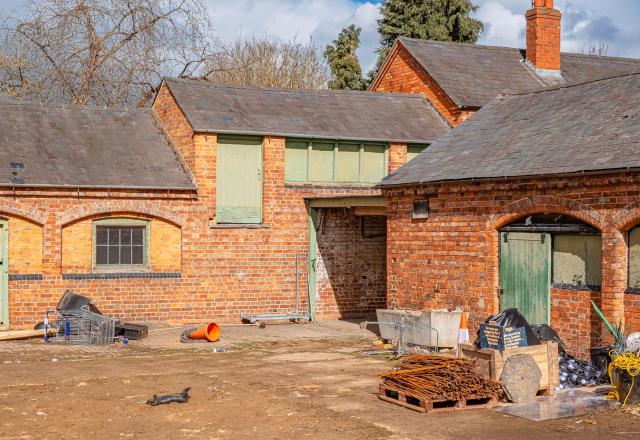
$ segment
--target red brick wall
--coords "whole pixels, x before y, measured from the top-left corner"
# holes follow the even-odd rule
[[[640,332],[640,294],[626,294],[624,300],[625,322],[625,334],[629,334],[635,332]]]
[[[300,255],[300,293],[305,308],[307,299],[308,218],[306,199],[316,197],[379,196],[380,192],[369,187],[347,187],[336,185],[285,185],[284,151],[285,139],[265,136],[263,144],[264,177],[263,190],[263,211],[264,225],[260,228],[220,228],[215,223],[215,152],[217,138],[215,134],[195,134],[167,89],[163,87],[154,104],[155,111],[190,170],[198,186],[198,191],[169,192],[28,190],[0,191],[0,215],[11,218],[22,218],[42,227],[42,273],[30,274],[10,270],[9,295],[10,323],[12,327],[27,327],[42,320],[45,310],[53,308],[66,288],[92,297],[104,313],[130,320],[165,320],[184,322],[210,320],[238,320],[240,313],[292,312],[295,300],[295,256]],[[84,219],[115,215],[162,219],[181,228],[181,269],[177,272],[156,272],[147,279],[74,279],[69,276],[86,277],[90,272],[70,274],[62,270],[62,227]],[[355,279],[350,286],[342,282],[334,287],[340,298],[322,293],[317,299],[319,318],[337,318],[344,312],[357,313],[380,304],[380,272],[376,267],[374,280]],[[344,253],[345,259],[364,254],[355,240]],[[375,286],[372,300],[360,301],[359,296],[368,282]],[[355,231],[351,223],[342,234],[351,237]],[[363,250],[373,252],[370,241],[362,241]],[[391,147],[393,151],[407,147],[399,144]],[[338,303],[346,304],[344,308],[336,307]]]
[[[323,315],[352,317],[371,315],[377,308],[386,308],[386,218],[381,216],[361,217],[354,215],[354,209],[333,208],[318,210],[319,229],[317,233],[317,285],[320,304],[319,313]]]
[[[547,212],[571,215],[596,227],[602,232],[602,287],[598,298],[603,311],[612,322],[626,318],[635,329],[638,324],[637,313],[639,301],[632,295],[624,293],[627,286],[627,254],[626,231],[640,223],[640,174],[621,174],[606,176],[593,176],[470,183],[464,182],[405,187],[385,190],[388,213],[388,303],[392,306],[415,309],[462,305],[471,312],[472,332],[489,315],[499,310],[497,290],[499,285],[498,230],[506,224],[530,214]],[[564,295],[552,299],[554,324],[563,326],[558,322],[565,313],[573,321],[592,316],[584,293],[571,292],[571,302]],[[588,332],[586,322],[574,326],[567,321],[562,331],[572,342],[571,350],[579,352],[584,349],[576,343]],[[430,198],[430,219],[414,221],[411,216],[413,200]],[[586,346],[601,335],[608,336],[597,322],[595,336],[580,343]],[[560,311],[566,304],[567,310]]]
[[[428,74],[402,45],[398,44],[397,49],[390,55],[390,59],[385,69],[380,72],[376,80],[372,85],[371,91],[422,94],[447,121],[455,126],[461,123],[475,112],[474,110],[462,110],[453,102],[434,79]]]
[[[599,318],[591,305],[591,299],[599,303],[600,292],[552,288],[550,292],[551,302],[551,325],[558,333],[567,346],[570,354],[586,359],[590,358],[589,347],[598,345],[599,325]]]

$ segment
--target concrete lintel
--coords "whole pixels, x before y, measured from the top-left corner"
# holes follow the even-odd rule
[[[385,202],[384,197],[375,196],[373,197],[363,196],[365,197],[350,197],[328,198],[324,198],[310,199],[309,204],[310,208],[329,208],[344,207],[348,208],[353,207],[385,207]]]

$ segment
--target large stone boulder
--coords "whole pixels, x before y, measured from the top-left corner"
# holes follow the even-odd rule
[[[511,356],[507,359],[503,368],[500,379],[500,383],[510,401],[516,403],[529,401],[535,398],[540,385],[541,371],[532,356],[525,354]]]

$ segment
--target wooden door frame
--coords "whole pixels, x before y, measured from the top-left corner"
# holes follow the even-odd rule
[[[0,327],[9,328],[9,308],[8,285],[8,268],[9,264],[8,259],[8,240],[9,236],[8,232],[9,224],[8,219],[0,218],[0,226],[2,227],[1,238],[1,243],[3,255],[2,265],[0,268],[0,317],[3,323]]]
[[[317,217],[317,209],[309,206],[308,211],[308,229],[309,233],[308,266],[308,304],[311,320],[315,321],[317,308],[316,300],[317,292],[317,233],[316,229]]]

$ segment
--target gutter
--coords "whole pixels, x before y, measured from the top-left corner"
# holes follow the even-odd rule
[[[15,191],[17,189],[42,188],[53,189],[77,190],[86,189],[117,190],[133,190],[156,191],[196,191],[198,190],[197,186],[187,187],[165,187],[143,186],[132,186],[116,185],[112,186],[108,185],[67,185],[37,184],[29,184],[19,185],[3,183],[0,182],[0,188],[11,188]]]

